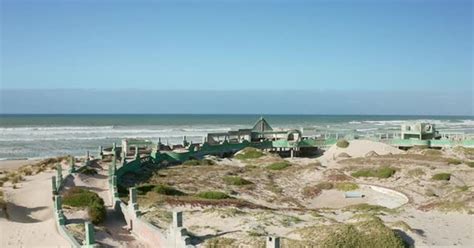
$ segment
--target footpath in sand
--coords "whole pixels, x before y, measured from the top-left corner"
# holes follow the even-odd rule
[[[104,247],[148,247],[143,243],[141,242],[127,230],[127,225],[124,218],[120,212],[114,210],[109,195],[108,191],[107,170],[105,170],[98,164],[94,164],[92,167],[98,171],[98,174],[92,175],[76,174],[74,178],[71,177],[66,180],[65,185],[65,189],[75,186],[85,188],[98,194],[103,199],[107,209],[107,216],[105,222],[101,224],[103,226],[96,229],[96,233],[95,237],[97,242]],[[72,217],[74,222],[84,222],[85,218],[84,214],[70,213],[69,214],[65,211],[66,217]]]
[[[57,230],[53,214],[53,207],[51,185],[51,177],[55,175],[55,171],[48,171],[33,176],[29,176],[23,181],[17,185],[17,189],[13,189],[12,186],[4,187],[4,192],[7,202],[7,209],[8,219],[0,218],[0,247],[70,247],[69,243],[61,236]]]

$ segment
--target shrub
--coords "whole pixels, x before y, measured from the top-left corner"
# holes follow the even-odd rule
[[[13,174],[10,178],[12,184],[16,184],[23,180],[23,177],[22,176],[17,174]]]
[[[264,154],[261,150],[251,147],[246,147],[248,148],[244,148],[240,153],[235,155],[234,157],[237,159],[241,160],[254,159],[264,156]]]
[[[462,161],[458,159],[454,158],[448,158],[447,161],[448,165],[458,165],[462,163]]]
[[[185,195],[184,193],[170,186],[159,184],[161,185],[156,185],[153,189],[153,191],[159,194],[168,195],[173,195],[177,196],[181,195]]]
[[[30,168],[29,167],[21,169],[21,173],[25,175],[25,176],[29,176],[33,174],[33,170]]]
[[[202,165],[215,165],[215,162],[213,160],[205,159],[200,160],[190,159],[192,160],[188,160],[182,163],[184,165],[191,165],[195,166]]]
[[[322,182],[316,185],[316,187],[320,188],[322,190],[329,190],[333,188],[335,186],[330,182]]]
[[[157,185],[151,184],[141,184],[143,185],[136,186],[136,190],[138,194],[143,195],[150,191],[152,191],[155,187]],[[124,193],[128,194],[128,190],[126,188],[124,192]],[[120,187],[118,187],[119,192],[120,191]]]
[[[226,194],[222,192],[216,191],[204,191],[206,192],[201,192],[196,195],[197,197],[207,199],[225,199],[232,198]]]
[[[358,189],[359,187],[356,183],[346,182],[340,182],[342,183],[337,183],[335,186],[336,189],[342,191],[350,191]]]
[[[302,191],[302,195],[306,198],[312,198],[318,196],[322,191],[321,189],[315,186],[305,186]]]
[[[416,169],[412,169],[408,171],[408,175],[415,177],[419,177],[424,175],[426,174],[423,170],[422,168],[414,168]]]
[[[469,166],[469,167],[474,168],[474,161],[465,161],[464,163]]]
[[[65,193],[63,197],[63,204],[66,205],[74,207],[87,207],[91,205],[95,202],[97,202],[101,204],[104,204],[103,199],[99,197],[96,193],[83,188],[78,187],[74,187],[65,192]]]
[[[355,172],[351,174],[354,177],[369,177],[384,178],[388,178],[392,176],[397,171],[393,168],[388,166],[382,166],[378,168],[366,169],[362,169]]]
[[[441,156],[442,154],[443,153],[439,150],[433,149],[427,149],[422,152],[422,153],[427,156]]]
[[[388,227],[384,225],[383,221],[378,218],[372,218],[367,220],[349,224],[339,224],[336,229],[323,239],[320,246],[324,248],[345,247],[353,247],[376,248],[383,247],[404,248],[405,246],[403,239]]]
[[[291,166],[291,164],[285,161],[281,161],[283,162],[276,162],[271,164],[266,167],[267,169],[274,170],[281,170],[286,168],[290,166]]]
[[[63,199],[63,204],[74,207],[78,207],[87,208],[89,217],[92,223],[96,224],[101,223],[105,219],[106,215],[106,210],[103,199],[99,197],[97,193],[90,191],[86,189],[77,187],[74,187],[65,192]]]
[[[232,185],[236,185],[238,186],[252,184],[252,182],[240,177],[236,176],[225,176],[223,179],[226,184]]]
[[[346,209],[355,211],[372,212],[392,212],[394,211],[386,207],[378,205],[373,205],[365,203],[361,203],[359,204],[351,205],[344,208]]]
[[[333,184],[330,182],[322,182],[318,184],[313,186],[307,186],[303,188],[302,193],[305,198],[310,198],[318,196],[322,191],[323,190],[329,190],[333,188]]]
[[[87,166],[84,166],[80,168],[76,171],[78,172],[86,175],[94,175],[98,173],[94,168],[91,168]]]
[[[434,180],[442,180],[449,181],[451,177],[451,174],[449,173],[439,173],[432,176],[433,181]]]
[[[340,148],[347,148],[349,146],[349,142],[348,141],[344,139],[341,139],[337,141],[336,146]]]
[[[99,203],[100,202],[93,202],[88,208],[88,214],[90,219],[93,224],[98,224],[104,221],[106,216],[106,209],[104,205]]]

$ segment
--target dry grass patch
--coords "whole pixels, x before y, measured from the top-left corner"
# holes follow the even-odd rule
[[[433,181],[434,180],[438,180],[438,181],[442,180],[445,181],[449,181],[451,177],[451,174],[449,173],[439,173],[432,176]]]
[[[256,148],[251,147],[247,147],[237,153],[234,157],[235,158],[240,160],[244,160],[255,159],[259,158],[265,155],[262,151]]]
[[[350,174],[354,177],[369,177],[384,178],[388,178],[395,174],[397,170],[393,168],[388,166],[380,166],[382,167],[375,168],[361,169]]]
[[[369,219],[351,223],[341,223],[329,225],[315,226],[302,228],[296,231],[294,231],[304,239],[300,241],[293,240],[286,243],[294,247],[321,247],[325,248],[344,247],[354,247],[375,248],[386,247],[403,248],[405,245],[402,238],[391,229],[385,225],[381,219],[377,218],[369,218]]]
[[[359,188],[358,184],[350,182],[339,182],[341,183],[336,183],[335,186],[336,189],[342,191],[351,191],[355,190]]]

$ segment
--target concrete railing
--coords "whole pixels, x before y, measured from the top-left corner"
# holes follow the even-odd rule
[[[68,221],[63,212],[62,207],[62,198],[60,193],[63,188],[64,184],[64,180],[62,172],[62,166],[58,163],[56,170],[57,175],[52,177],[52,192],[54,197],[53,206],[54,216],[56,225],[60,234],[68,241],[71,247],[78,248],[87,248],[98,247],[95,241],[94,235],[95,237],[93,226],[90,222],[85,222],[85,242],[81,245],[68,230],[66,227]],[[69,163],[70,168],[66,177],[72,176],[76,171],[74,157],[71,157]],[[87,166],[89,161],[87,157],[85,166]]]

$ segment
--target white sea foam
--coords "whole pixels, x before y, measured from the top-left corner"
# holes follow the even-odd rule
[[[0,159],[5,158],[45,157],[69,154],[78,155],[84,155],[86,150],[95,151],[99,145],[106,146],[114,142],[118,143],[124,138],[133,138],[148,139],[156,142],[160,138],[165,142],[172,144],[181,143],[183,135],[187,137],[188,141],[200,142],[207,133],[214,132],[224,132],[241,128],[249,128],[248,126],[236,125],[221,125],[215,124],[211,125],[197,124],[195,125],[162,125],[116,126],[112,125],[96,126],[40,126],[0,127]],[[349,133],[355,131],[365,134],[392,132],[397,132],[403,123],[427,122],[434,123],[441,132],[457,132],[474,133],[474,119],[452,120],[426,119],[421,118],[416,120],[353,120],[345,122],[331,122],[315,123],[307,122],[294,125],[290,123],[284,123],[280,125],[273,125],[274,129],[283,128],[296,128],[305,127],[314,128],[316,133]]]

